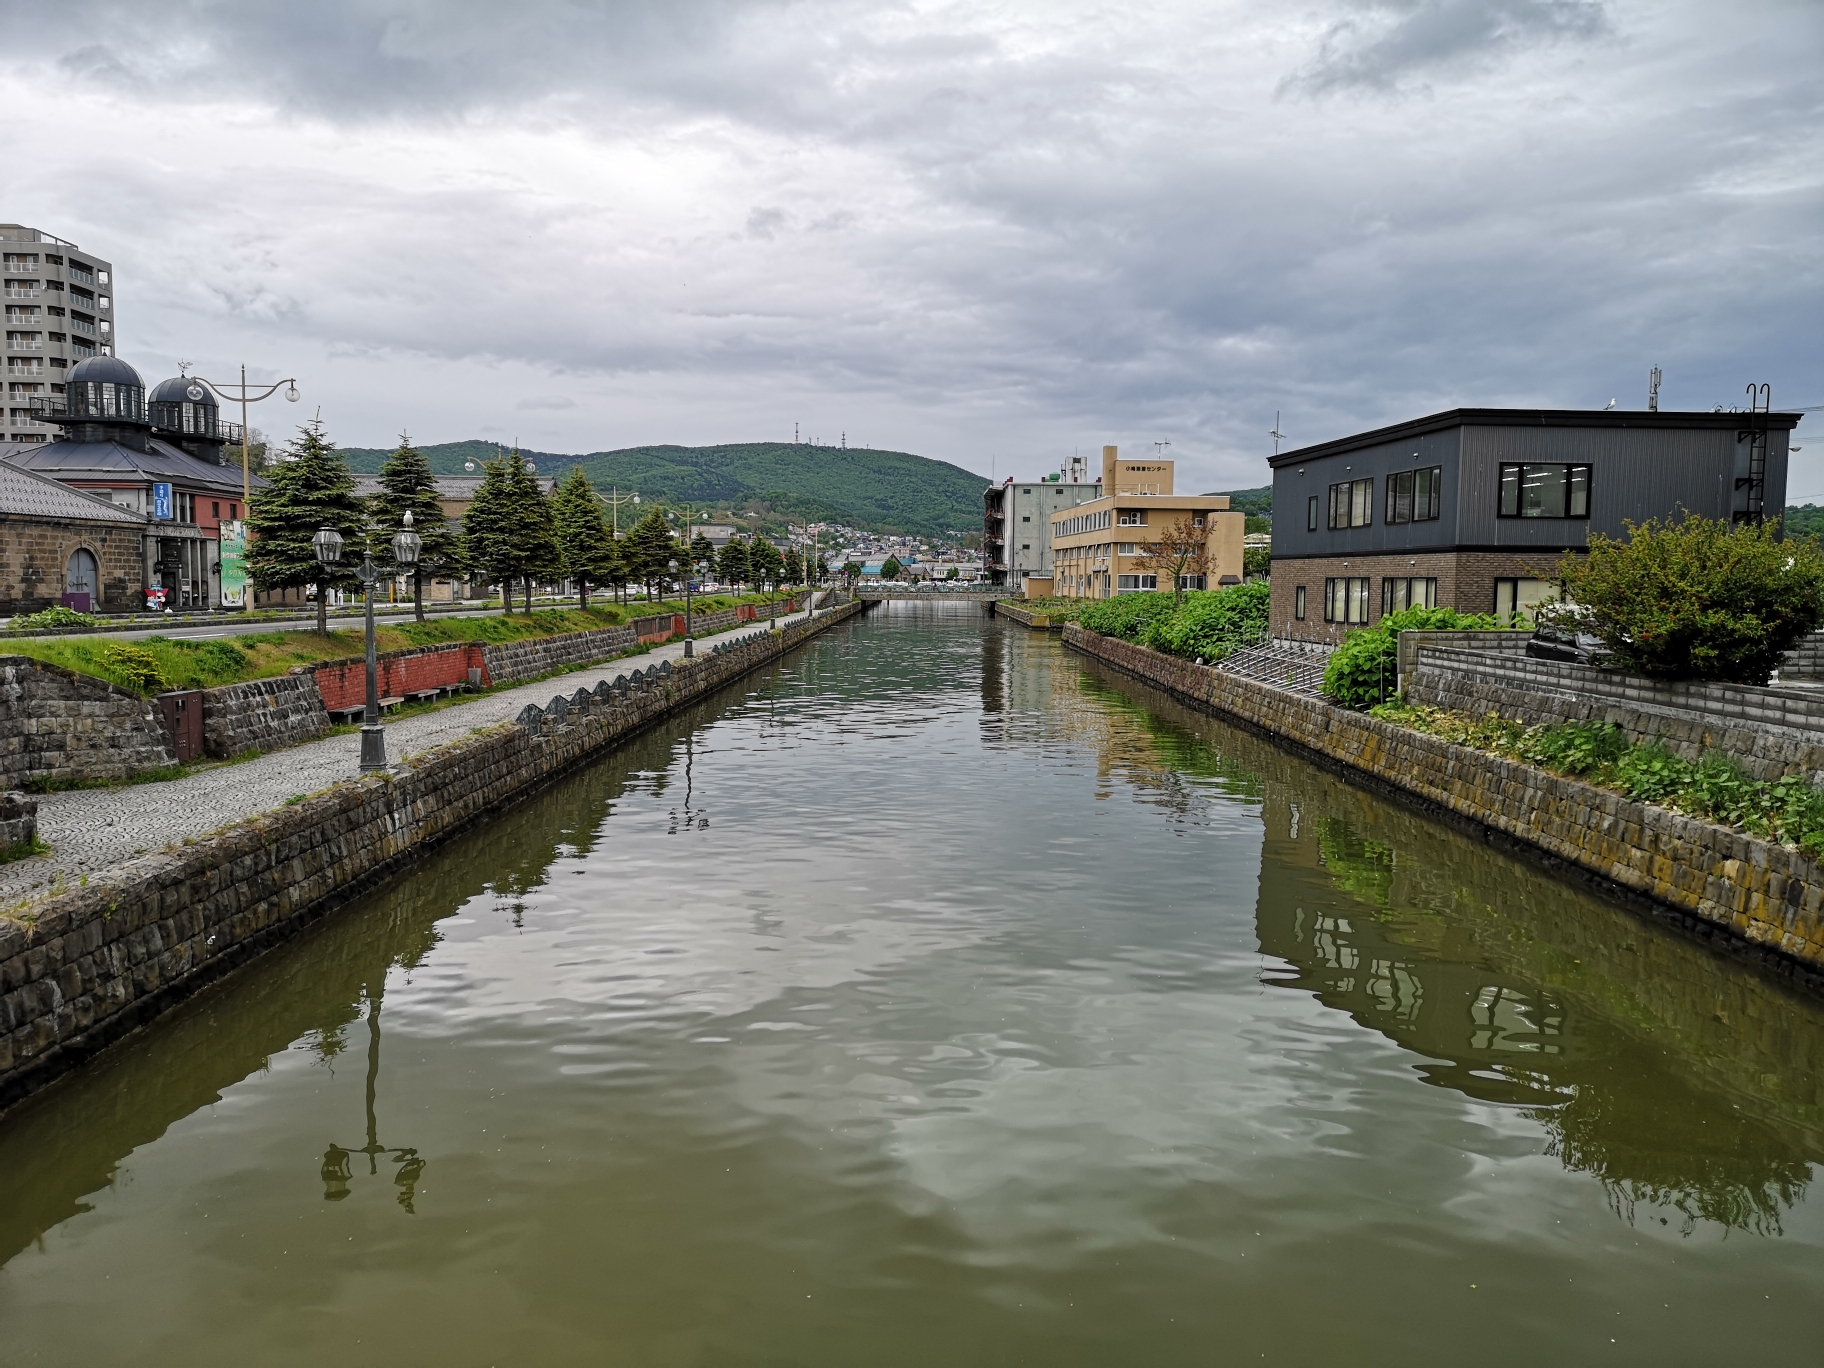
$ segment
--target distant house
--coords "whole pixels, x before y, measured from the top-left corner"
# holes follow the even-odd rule
[[[1801,414],[1772,412],[1664,412],[1456,409],[1272,457],[1273,498],[1271,631],[1278,637],[1335,642],[1349,629],[1411,606],[1449,606],[1468,613],[1523,614],[1553,594],[1548,577],[1564,553],[1583,553],[1590,533],[1624,536],[1627,523],[1682,516],[1682,510],[1743,522],[1778,513],[1785,505],[1789,437]]]

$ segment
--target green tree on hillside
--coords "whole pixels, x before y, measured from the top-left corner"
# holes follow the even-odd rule
[[[359,587],[347,552],[342,565],[332,570],[319,563],[312,540],[319,528],[332,527],[344,537],[347,550],[358,553],[366,532],[367,511],[355,491],[353,474],[325,433],[320,418],[300,426],[299,435],[287,446],[287,459],[274,463],[266,488],[255,495],[249,509],[251,543],[247,559],[253,587],[262,592],[316,585],[317,631],[326,635],[328,590]]]
[[[450,526],[440,506],[431,465],[403,432],[398,446],[379,470],[380,488],[367,502],[370,525],[369,541],[375,561],[395,570],[391,538],[402,529],[404,513],[412,513],[412,530],[423,540],[419,560],[411,569],[415,619],[424,622],[423,587],[426,573],[454,573],[460,570],[460,539],[456,530]]]
[[[556,490],[552,502],[558,545],[565,571],[578,585],[580,606],[586,610],[588,593],[591,585],[600,586],[609,579],[616,550],[602,506],[590,482],[580,466],[572,468],[570,474]]]

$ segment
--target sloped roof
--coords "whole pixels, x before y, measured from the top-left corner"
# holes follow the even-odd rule
[[[148,522],[145,516],[4,460],[0,460],[0,514],[22,515],[52,520],[112,521],[144,525]]]
[[[241,468],[205,461],[156,438],[148,438],[146,451],[138,451],[114,441],[96,442],[58,441],[0,446],[0,460],[55,478],[99,480],[129,478],[222,490],[226,494],[238,497],[241,489]],[[255,488],[265,482],[254,476]]]

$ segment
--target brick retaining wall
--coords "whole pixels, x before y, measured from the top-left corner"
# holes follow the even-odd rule
[[[98,678],[22,656],[0,657],[0,788],[21,788],[35,783],[124,779],[139,771],[174,764],[175,757],[155,704]]]
[[[0,928],[0,1106],[17,1100],[408,864],[439,841],[589,759],[633,732],[794,649],[804,639],[864,609],[852,604],[699,657],[666,673],[643,676],[641,686],[567,707],[562,722],[532,729],[509,722],[412,758],[394,774],[353,780],[190,845],[136,858],[30,910],[30,922]]]
[[[1210,710],[1226,714],[1337,766],[1419,799],[1425,805],[1477,825],[1680,915],[1697,927],[1718,929],[1813,987],[1824,985],[1824,870],[1807,856],[1723,827],[1629,800],[1603,789],[1459,746],[1330,704],[1090,632],[1073,623],[1065,628],[1064,643]]]
[[[1402,676],[1402,690],[1410,701],[1479,716],[1491,712],[1532,725],[1579,721],[1605,721],[1615,724],[1637,742],[1658,738],[1669,751],[1693,761],[1712,748],[1734,756],[1753,777],[1769,781],[1791,773],[1817,777],[1824,768],[1824,698],[1812,692],[1719,683],[1672,683],[1569,663],[1536,659],[1509,651],[1497,653],[1421,643],[1416,645],[1416,667]]]

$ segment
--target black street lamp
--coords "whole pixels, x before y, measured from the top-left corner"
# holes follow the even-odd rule
[[[377,681],[377,656],[374,605],[374,587],[382,573],[366,550],[356,574],[364,587],[366,694],[361,737],[359,772],[365,774],[388,769],[384,729],[381,722]],[[402,567],[416,565],[422,548],[422,538],[412,530],[412,515],[409,510],[404,514],[402,530],[392,538],[395,562]],[[324,527],[313,536],[313,546],[320,562],[327,568],[341,563],[345,540],[336,529]]]

